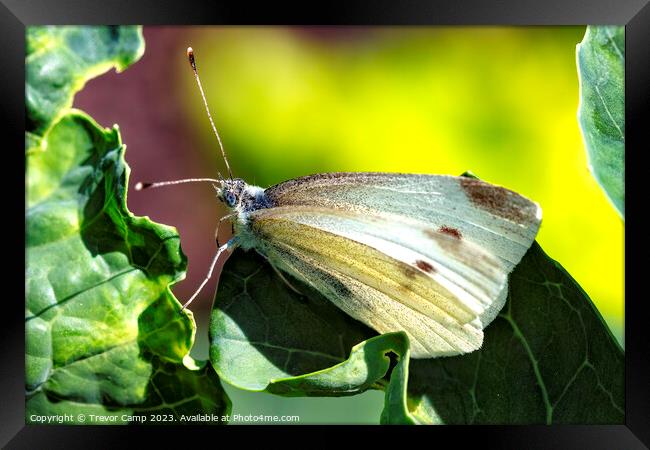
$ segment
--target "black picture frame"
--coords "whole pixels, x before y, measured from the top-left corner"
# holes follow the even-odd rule
[[[0,76],[2,122],[11,128],[4,136],[5,156],[17,156],[10,162],[6,159],[2,180],[8,189],[3,190],[5,201],[12,200],[14,210],[6,213],[18,230],[6,230],[5,241],[14,241],[8,233],[20,233],[20,219],[24,213],[24,198],[16,194],[21,183],[18,167],[26,163],[19,155],[24,147],[24,76],[25,26],[41,24],[166,24],[220,24],[445,25],[548,25],[613,24],[626,26],[626,136],[628,148],[626,162],[626,275],[625,334],[626,386],[625,425],[591,425],[443,427],[372,427],[369,431],[379,436],[389,431],[436,434],[423,439],[454,439],[455,445],[474,443],[492,448],[568,448],[619,449],[646,448],[650,445],[650,369],[650,339],[646,322],[642,271],[645,265],[642,256],[648,240],[642,223],[644,198],[642,154],[647,147],[647,109],[650,104],[650,7],[647,0],[551,0],[470,0],[391,1],[387,0],[283,4],[278,2],[229,2],[149,0],[136,1],[116,0],[0,0],[0,24],[3,65]],[[2,335],[3,357],[1,373],[0,444],[6,448],[109,448],[126,445],[123,435],[125,427],[24,425],[24,319],[22,306],[15,295],[4,295]],[[137,431],[166,438],[189,436],[175,427],[138,427]],[[16,257],[6,260],[7,271],[21,271],[19,261],[24,261],[24,249],[16,242]],[[207,427],[192,427],[212,432],[208,437],[217,445],[220,434]],[[338,440],[338,433],[317,433],[318,439]],[[284,427],[264,427],[265,435],[273,434]]]

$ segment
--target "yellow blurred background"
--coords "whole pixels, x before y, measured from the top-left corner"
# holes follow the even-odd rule
[[[565,267],[592,299],[617,338],[623,341],[624,269],[624,224],[590,173],[576,115],[579,97],[574,48],[582,38],[585,27],[357,28],[244,28],[196,28],[188,38],[194,48],[205,91],[235,175],[263,187],[302,175],[330,171],[387,171],[457,175],[467,170],[492,183],[508,187],[540,203],[544,214],[538,240],[545,251]],[[185,66],[179,79],[184,119],[189,121],[204,142],[198,150],[218,157],[218,150],[196,88]]]

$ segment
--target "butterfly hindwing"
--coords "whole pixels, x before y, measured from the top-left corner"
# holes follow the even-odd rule
[[[274,207],[260,210],[250,214],[250,229],[257,243],[256,248],[279,268],[312,285],[345,312],[380,332],[405,330],[411,339],[412,356],[422,358],[471,352],[481,347],[484,325],[480,318],[505,287],[507,273],[500,260],[479,247],[450,234],[441,232],[420,221],[391,214],[374,214],[332,208],[294,205],[290,207]]]

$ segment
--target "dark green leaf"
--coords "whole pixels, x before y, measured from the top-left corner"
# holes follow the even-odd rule
[[[624,355],[602,318],[584,291],[559,264],[550,259],[535,242],[510,277],[509,297],[503,311],[486,329],[484,344],[481,350],[462,356],[429,360],[412,360],[409,381],[409,396],[415,417],[435,423],[473,424],[504,423],[516,424],[545,423],[624,423]]]
[[[119,73],[142,56],[144,49],[141,27],[132,26],[31,26],[26,28],[26,77],[27,149],[38,146],[40,137],[72,104],[74,94],[83,88],[86,81],[107,71],[114,67]]]
[[[624,96],[625,32],[623,26],[588,26],[584,39],[577,47],[577,60],[580,83],[580,104],[578,113],[579,121],[587,151],[590,168],[592,173],[620,214],[624,217],[624,203],[625,115]]]
[[[27,421],[32,422],[33,415],[72,414],[67,423],[93,423],[77,419],[78,414],[114,415],[123,422],[123,414],[172,413],[178,417],[189,412],[225,414],[231,406],[210,366],[201,368],[187,355],[193,343],[195,325],[190,313],[180,314],[180,306],[169,290],[169,285],[185,276],[186,259],[180,250],[179,236],[174,229],[132,215],[126,208],[126,190],[129,169],[124,160],[124,149],[117,129],[104,130],[82,112],[69,112],[53,125],[43,138],[45,151],[29,153],[27,157],[28,191],[26,247],[27,257],[26,360]]]
[[[306,286],[301,286],[302,296],[292,292],[256,252],[236,252],[228,261],[220,278],[216,303],[212,313],[210,327],[210,358],[221,378],[242,389],[258,391],[266,389],[276,381],[328,368],[346,360],[351,347],[376,333],[344,314],[314,290]],[[330,395],[350,394],[361,391],[359,386],[350,386],[338,390]],[[366,380],[362,375],[358,384],[367,387],[376,380]]]
[[[590,300],[572,278],[535,243],[511,276],[509,299],[500,316],[487,328],[483,348],[466,356],[409,361],[404,334],[393,333],[370,338],[374,332],[337,309],[318,293],[295,279],[289,281],[305,295],[299,295],[290,290],[267,263],[253,252],[236,252],[225,265],[212,314],[211,331],[211,362],[222,378],[242,388],[290,396],[301,395],[337,396],[355,394],[369,388],[383,388],[387,393],[381,421],[385,423],[623,423],[623,353]],[[386,364],[386,354],[392,354],[398,359],[391,372]]]

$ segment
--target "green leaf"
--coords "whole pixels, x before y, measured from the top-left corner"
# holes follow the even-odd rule
[[[344,314],[316,291],[294,279],[290,282],[300,285],[301,296],[291,290],[262,257],[254,252],[238,252],[229,259],[221,276],[217,296],[210,323],[210,359],[221,379],[240,388],[252,391],[264,391],[285,396],[344,396],[357,394],[371,388],[380,388],[386,383],[382,379],[389,371],[391,360],[387,355],[392,352],[399,357],[397,367],[408,366],[408,337],[401,332],[372,337],[376,333],[364,325]],[[389,382],[396,394],[390,397],[391,410],[386,417],[410,423],[403,392],[405,379],[397,370]]]
[[[115,405],[104,400],[92,402],[68,400],[44,391],[36,392],[28,398],[26,405],[26,423],[43,423],[38,417],[63,417],[62,421],[53,423],[94,425],[101,424],[118,424],[141,423],[169,425],[169,424],[226,423],[225,415],[230,413],[231,403],[225,394],[213,369],[204,362],[202,366],[198,366],[195,361],[188,357],[184,364],[166,363],[154,356],[151,360],[151,374],[145,389],[144,399],[139,403],[124,405]],[[198,413],[204,416],[197,417]]]
[[[74,94],[80,90],[88,80],[109,70],[113,67],[120,72],[139,59],[145,50],[141,27],[133,26],[31,26],[26,29],[26,105],[27,122],[26,149],[40,145],[40,138],[50,126],[72,106]]]
[[[625,138],[624,74],[625,58],[625,32],[623,26],[588,26],[583,41],[577,45],[577,61],[580,86],[580,105],[578,111],[579,121],[588,156],[590,170],[620,214],[624,218]]]
[[[139,422],[168,423],[224,422],[232,406],[211,366],[190,357],[196,327],[191,313],[182,311],[168,286],[184,277],[187,264],[175,229],[132,215],[125,206],[129,172],[118,128],[102,129],[85,113],[69,109],[74,94],[89,79],[115,66],[119,72],[142,56],[144,44],[140,27],[29,27],[27,33],[27,111],[29,126],[26,135],[27,164],[26,254],[27,258],[26,339],[26,423],[39,423],[48,418],[64,423],[94,424]],[[163,418],[153,422],[153,415]]]
[[[501,314],[487,329],[483,349],[466,355],[428,360],[409,360],[406,336],[400,332],[380,335],[338,310],[316,291],[292,278],[288,279],[304,296],[290,290],[263,258],[252,252],[236,252],[224,266],[210,324],[211,361],[221,378],[241,388],[290,396],[338,396],[355,394],[371,388],[380,388],[386,391],[385,405],[380,419],[382,423],[443,423],[450,424],[483,423],[623,423],[623,353],[590,300],[572,278],[535,243],[511,275],[509,298]],[[387,365],[387,354],[398,363]]]
[[[176,230],[132,215],[126,208],[126,191],[129,169],[124,160],[124,148],[117,129],[102,129],[86,114],[74,110],[62,117],[43,137],[45,151],[27,155],[28,195],[26,249],[27,257],[26,360],[27,422],[33,422],[33,415],[70,414],[75,417],[65,423],[89,423],[77,419],[78,413],[120,416],[148,412],[181,414],[190,411],[223,415],[229,410],[230,403],[211,367],[200,367],[187,355],[193,343],[195,326],[190,313],[180,313],[180,305],[170,292],[168,285],[184,277],[186,265]]]
[[[265,390],[277,380],[281,380],[331,367],[346,360],[352,346],[375,334],[372,330],[344,314],[316,291],[306,286],[301,286],[302,296],[292,292],[265,261],[254,252],[236,252],[228,261],[220,278],[216,303],[211,315],[210,330],[210,359],[221,378],[240,388],[253,391]],[[375,380],[365,380],[362,375],[356,386],[339,389],[343,395],[360,392],[359,385],[370,386]],[[269,389],[281,389],[286,383]],[[338,390],[334,395],[341,395]]]

